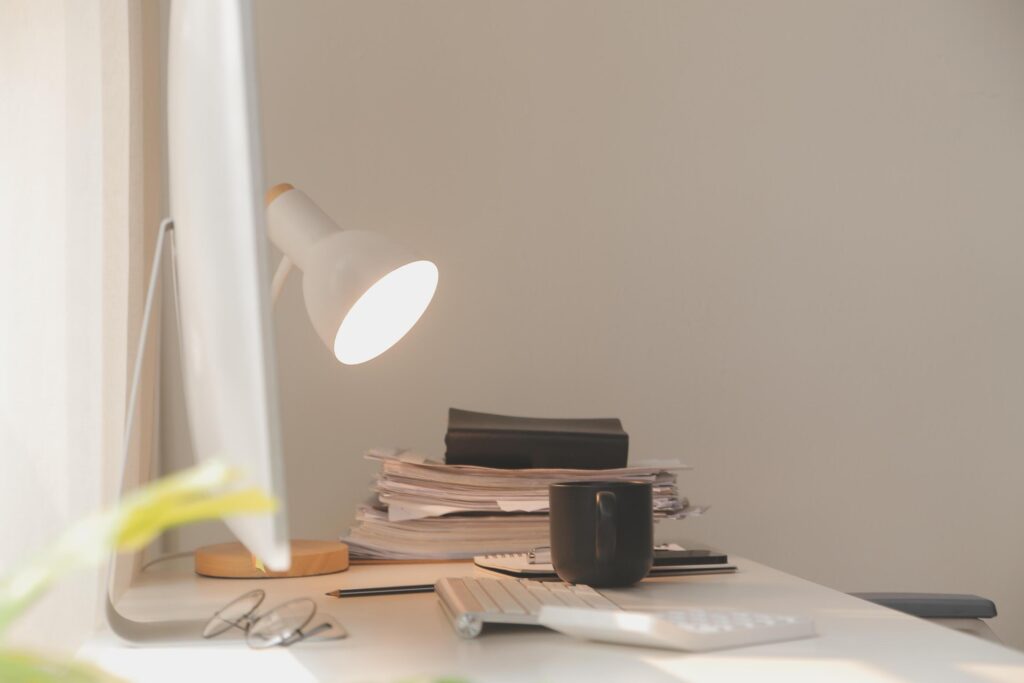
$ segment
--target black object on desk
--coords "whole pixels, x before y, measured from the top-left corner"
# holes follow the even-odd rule
[[[718,551],[707,549],[697,549],[675,550],[663,549],[655,547],[653,561],[653,567],[674,566],[683,566],[728,564],[728,556]]]
[[[696,549],[685,550],[654,547],[654,563],[647,578],[670,576],[690,576],[704,574],[734,573],[738,567],[728,563],[728,556],[724,553],[714,550]],[[551,564],[550,549],[545,547],[535,549],[529,553],[508,553],[482,556],[474,558],[475,565],[482,569],[507,576],[545,581],[559,580]]]
[[[648,574],[653,563],[652,483],[638,481],[555,482],[549,486],[550,534],[552,565],[558,576],[567,583],[587,585],[593,587],[623,587],[635,584]]]
[[[588,419],[562,419],[515,417],[475,412],[451,408],[449,412],[445,462],[454,465],[471,465],[510,469],[537,468],[606,469],[627,467],[628,437],[619,420],[614,418]]]
[[[419,593],[434,592],[434,584],[420,584],[416,585],[407,585],[348,589],[331,591],[325,594],[334,597],[354,597],[409,594]]]
[[[931,619],[985,619],[997,616],[996,605],[990,600],[976,595],[966,594],[868,592],[870,593],[851,593],[852,596],[917,617]]]

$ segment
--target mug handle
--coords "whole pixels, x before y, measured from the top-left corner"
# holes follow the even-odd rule
[[[597,561],[603,563],[610,562],[615,555],[616,543],[615,517],[616,509],[616,497],[614,493],[609,491],[601,491],[596,494],[596,525],[595,552]]]

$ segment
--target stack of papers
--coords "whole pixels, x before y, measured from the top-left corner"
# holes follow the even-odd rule
[[[501,553],[516,550],[524,551],[547,544],[549,536],[547,515],[516,514],[488,516],[468,515],[450,516],[395,522],[389,520],[386,512],[370,506],[363,506],[357,511],[356,525],[343,540],[349,544],[350,556],[355,559],[409,560],[434,559],[469,559],[480,554]]]
[[[505,469],[443,464],[411,451],[375,449],[365,456],[380,463],[381,471],[375,486],[376,502],[359,508],[355,526],[344,539],[353,558],[376,559],[465,559],[484,554],[527,551],[548,544],[548,485],[559,481],[608,480],[649,481],[654,487],[654,519],[680,518],[702,513],[704,508],[691,507],[685,498],[680,497],[676,483],[677,472],[690,468],[676,461],[652,461],[625,468],[598,470],[548,469]]]

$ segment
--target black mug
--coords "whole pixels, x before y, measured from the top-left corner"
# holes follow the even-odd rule
[[[622,587],[634,584],[647,576],[653,562],[653,496],[651,483],[628,481],[583,481],[555,483],[549,487],[551,557],[555,571],[564,582],[599,587]]]

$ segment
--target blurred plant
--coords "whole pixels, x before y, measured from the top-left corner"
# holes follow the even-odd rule
[[[113,509],[81,520],[70,527],[51,545],[0,580],[0,640],[15,619],[22,614],[55,582],[70,572],[98,564],[109,557],[111,550],[133,552],[143,548],[165,530],[195,522],[235,515],[272,512],[277,502],[256,488],[237,489],[231,487],[238,477],[236,471],[219,461],[211,461],[156,481],[128,495]],[[81,683],[112,680],[107,674],[86,665],[52,660],[33,654],[0,648],[0,681],[16,683]]]

